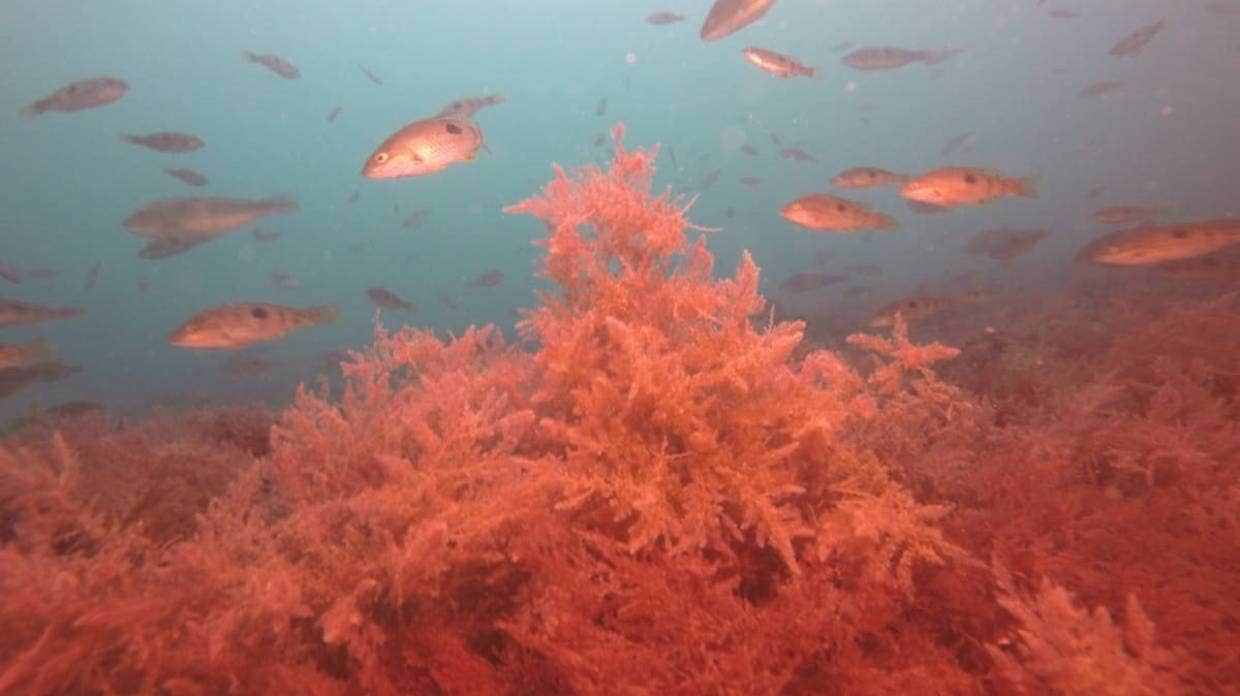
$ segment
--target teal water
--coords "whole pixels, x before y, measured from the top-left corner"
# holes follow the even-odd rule
[[[412,318],[384,310],[389,327],[408,321],[446,335],[472,324],[497,323],[510,335],[517,308],[535,303],[538,222],[500,212],[542,186],[554,161],[571,166],[606,159],[610,148],[591,145],[596,136],[623,120],[629,147],[662,143],[658,185],[700,196],[690,217],[708,227],[719,273],[730,273],[743,249],[751,249],[764,273],[764,288],[795,313],[837,315],[845,324],[904,294],[960,286],[953,278],[972,272],[971,285],[1030,296],[1088,278],[1141,278],[1071,264],[1076,248],[1099,232],[1088,212],[1107,203],[1171,206],[1183,219],[1240,215],[1240,17],[1203,2],[1060,2],[965,0],[952,3],[783,0],[761,21],[721,41],[704,44],[696,33],[710,2],[219,2],[83,2],[11,0],[0,9],[0,260],[59,274],[0,287],[0,296],[86,309],[81,318],[0,330],[3,343],[46,337],[80,373],[0,399],[0,420],[70,399],[98,400],[119,413],[141,412],[161,403],[285,401],[296,385],[324,372],[324,353],[368,344],[376,311],[363,290],[383,285],[419,306]],[[900,218],[897,232],[850,236],[811,234],[780,219],[778,209],[791,198],[827,188],[828,177],[858,164],[912,172],[946,164],[968,164],[1041,179],[1041,197],[931,215],[912,214],[891,190],[843,192]],[[175,195],[271,196],[286,193],[298,199],[300,211],[259,222],[281,238],[256,242],[247,228],[167,260],[138,259],[139,241],[122,229],[120,220],[151,200]],[[226,372],[227,352],[195,352],[168,346],[166,336],[189,315],[219,303],[243,300],[341,305],[343,320],[252,350],[274,365],[255,377]],[[431,176],[390,181],[365,181],[358,170],[375,146],[402,125],[432,115],[453,99],[495,92],[508,101],[477,115],[489,148],[479,159]],[[21,120],[17,109],[73,80],[113,74],[131,85],[123,100],[100,109]],[[943,65],[864,73],[842,66],[833,47],[842,42],[965,50]],[[790,273],[812,269],[819,250],[835,255],[826,270],[863,262],[882,266],[881,278],[861,279],[870,291],[846,296],[843,285],[811,295],[780,298],[775,287]],[[978,230],[1000,226],[1050,228],[1051,237],[1017,262],[999,265],[960,254],[959,243]],[[753,45],[788,53],[821,70],[823,80],[782,80],[756,70],[740,57],[740,48]],[[177,156],[123,144],[118,133],[189,131],[208,142],[201,151]],[[1115,59],[1106,52],[1116,40],[1164,15],[1169,25],[1136,57]],[[240,58],[245,50],[279,54],[298,66],[303,78],[289,82]],[[1080,88],[1098,80],[1124,80],[1124,89],[1104,99],[1078,99]],[[818,157],[817,164],[779,159],[769,133]],[[192,189],[162,173],[184,165],[210,177],[210,187]],[[644,15],[663,8],[688,15],[679,25],[649,26]],[[496,288],[465,288],[467,281],[493,267],[507,276]],[[947,140],[974,133],[972,148],[950,157],[940,155]],[[400,222],[420,207],[433,211],[418,231],[403,230]],[[302,285],[292,290],[273,286],[271,272],[293,273]],[[1051,19],[1050,9],[1080,10],[1078,18]],[[716,168],[722,175],[707,191],[694,190]],[[756,191],[736,183],[744,175],[764,178]],[[84,290],[84,276],[98,262],[96,287]],[[384,85],[368,81],[359,64],[382,77]],[[744,142],[760,150],[757,158],[739,152]],[[1086,195],[1096,185],[1107,189],[1096,201]]]

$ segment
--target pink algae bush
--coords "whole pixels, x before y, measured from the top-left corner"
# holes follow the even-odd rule
[[[1094,675],[1117,665],[1136,680],[1167,661],[1139,607],[1126,616],[1136,648],[1123,642],[1105,610],[1080,609],[1055,585],[1033,601],[1003,572],[993,579],[974,526],[958,525],[961,546],[944,537],[952,502],[939,493],[962,480],[906,459],[947,444],[953,423],[977,437],[984,409],[933,375],[932,366],[958,352],[941,344],[914,345],[899,321],[891,338],[853,336],[875,365],[862,374],[832,352],[805,350],[801,324],[771,322],[757,293],[758,270],[747,254],[730,280],[715,280],[705,241],[688,242],[682,201],[650,194],[654,152],[622,148],[609,169],[560,170],[540,195],[509,209],[538,217],[548,229],[544,273],[556,286],[519,326],[533,353],[509,345],[489,326],[445,342],[422,330],[378,331],[374,346],[345,364],[346,390],[338,402],[304,388],[260,444],[243,425],[190,423],[173,437],[138,442],[139,429],[69,431],[34,444],[11,440],[0,456],[0,693],[607,694],[865,694],[1072,690],[1071,679],[1055,682],[1054,631],[1077,621],[1059,657]],[[991,510],[977,502],[973,520]]]

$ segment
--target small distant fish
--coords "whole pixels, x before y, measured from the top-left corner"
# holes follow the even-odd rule
[[[1014,229],[1001,228],[981,231],[972,237],[965,245],[965,251],[977,255],[984,255],[996,260],[1007,260],[1031,251],[1040,241],[1049,235],[1049,231],[1045,229]]]
[[[260,241],[274,241],[280,237],[280,233],[275,231],[269,230],[263,227],[255,227],[251,233],[254,239]]]
[[[83,314],[84,310],[70,307],[52,307],[16,300],[0,299],[0,326],[4,326],[39,323],[46,321],[77,316]]]
[[[1236,245],[1202,256],[1162,263],[1157,266],[1160,273],[1169,277],[1180,279],[1235,282],[1240,281],[1240,245]]]
[[[705,191],[715,184],[723,171],[720,169],[715,169],[705,175],[697,188],[701,191]]]
[[[1076,257],[1078,261],[1107,265],[1147,265],[1198,257],[1215,252],[1240,242],[1240,220],[1230,219],[1211,220],[1167,225],[1143,226],[1111,233],[1084,246]]]
[[[873,211],[859,202],[823,193],[817,193],[798,198],[785,205],[780,212],[781,217],[795,224],[816,231],[848,232],[868,230],[887,230],[896,228],[896,222],[891,216]]]
[[[606,114],[608,105],[608,101],[606,97],[603,97],[597,102],[595,110],[595,115],[600,117]]]
[[[281,77],[287,79],[297,79],[301,77],[300,71],[290,62],[285,59],[273,54],[257,54],[246,50],[243,54],[243,59],[249,62],[262,65]]]
[[[301,285],[300,280],[294,274],[272,271],[271,278],[273,285],[283,289],[298,289]]]
[[[854,50],[843,56],[841,62],[855,69],[868,71],[877,70],[896,69],[918,61],[928,65],[934,65],[947,60],[961,53],[962,49],[928,50],[911,50],[887,46],[870,46]]]
[[[0,277],[14,284],[21,284],[22,280],[22,276],[21,269],[13,263],[0,259]]]
[[[419,228],[432,211],[430,208],[424,208],[413,211],[402,223],[403,228],[411,230],[415,230]]]
[[[206,186],[209,182],[207,177],[193,169],[185,168],[164,168],[164,172],[188,185],[197,187]]]
[[[88,269],[83,282],[83,291],[88,291],[93,289],[97,282],[101,270],[102,262],[97,261]]]
[[[56,360],[0,371],[0,398],[8,397],[35,382],[57,382],[82,371],[81,367],[66,364]]]
[[[901,187],[900,194],[906,199],[937,206],[982,205],[1010,195],[1037,198],[1036,180],[1030,177],[1020,178],[1008,178],[996,170],[964,167],[943,167],[911,178]]]
[[[975,134],[971,133],[964,133],[954,137],[947,142],[941,152],[942,157],[949,157],[956,153],[972,146],[976,139]]]
[[[599,147],[603,146],[606,142],[606,134],[601,133],[596,136],[592,142],[594,147]]]
[[[120,99],[128,91],[128,84],[122,80],[111,77],[96,77],[73,82],[59,89],[47,96],[21,108],[18,113],[24,119],[51,111],[60,112],[74,112],[104,106]]]
[[[899,174],[875,167],[867,167],[863,166],[844,170],[830,180],[831,185],[841,188],[866,188],[883,187],[892,185],[901,184],[908,179],[907,175]]]
[[[460,302],[459,297],[443,293],[438,293],[435,298],[445,307],[453,310],[459,307]]]
[[[1136,56],[1165,26],[1166,19],[1165,17],[1154,23],[1141,27],[1119,41],[1109,51],[1110,55],[1118,57]]]
[[[652,25],[666,25],[680,22],[684,20],[685,16],[669,11],[658,11],[650,14],[645,18],[645,22]]]
[[[468,283],[468,287],[475,288],[492,287],[497,285],[503,281],[505,277],[504,273],[496,269],[492,269],[481,274]]]
[[[373,83],[380,86],[384,84],[382,79],[381,79],[375,74],[364,66],[359,64],[359,68],[364,75]]]
[[[748,47],[741,50],[744,57],[752,64],[764,71],[782,78],[790,78],[798,76],[815,77],[815,68],[805,66],[794,57],[769,50],[755,47]]]
[[[748,176],[739,178],[738,182],[750,188],[757,188],[764,182],[760,177]]]
[[[1091,215],[1095,221],[1105,224],[1128,224],[1149,223],[1165,214],[1165,210],[1157,207],[1139,206],[1109,206],[1096,211]]]
[[[732,220],[735,216],[735,209],[730,206],[725,209],[725,217]]]
[[[834,53],[840,53],[849,49],[854,45],[852,42],[840,42],[830,47],[830,50]]]
[[[198,150],[204,146],[206,142],[191,134],[176,132],[156,132],[143,135],[123,134],[119,137],[125,142],[145,147],[156,151],[170,153],[183,153]]]
[[[167,198],[150,203],[123,220],[124,227],[136,236],[150,240],[140,253],[143,258],[158,259],[182,253],[199,244],[223,235],[250,224],[260,217],[289,212],[297,209],[296,201],[284,196],[258,200],[217,197],[181,197]]]
[[[169,336],[169,344],[183,348],[216,349],[237,348],[259,342],[274,341],[301,327],[320,325],[337,321],[341,312],[336,305],[316,306],[302,309],[269,303],[229,303],[206,310],[193,316]]]
[[[700,38],[704,41],[714,41],[730,35],[760,19],[774,4],[776,0],[716,0],[710,10],[700,30]]]
[[[1118,91],[1123,87],[1125,83],[1121,81],[1098,81],[1085,86],[1078,93],[1078,97],[1083,98],[1099,97],[1108,95]]]
[[[383,308],[388,309],[412,312],[416,309],[413,304],[403,299],[394,293],[382,287],[372,287],[365,290],[366,294],[376,306]]]
[[[847,280],[847,276],[835,274],[828,274],[817,272],[804,272],[791,275],[780,284],[779,289],[784,292],[799,293],[808,292],[824,288]]]
[[[749,156],[758,156],[759,152],[752,146],[748,144],[742,144],[740,147],[740,151],[745,154]]]
[[[55,357],[49,344],[42,339],[20,344],[0,344],[0,370],[6,370],[34,365],[53,361]]]
[[[817,158],[801,149],[797,148],[787,148],[780,151],[780,155],[786,160],[793,161],[818,162]]]
[[[990,297],[985,293],[974,291],[960,294],[946,296],[924,295],[893,302],[877,310],[870,321],[871,327],[893,326],[895,317],[898,313],[907,323],[933,315],[962,304],[979,301]]]
[[[466,99],[454,101],[434,116],[408,124],[386,139],[367,159],[361,173],[363,177],[374,179],[386,179],[419,176],[435,173],[455,164],[474,160],[485,143],[481,129],[471,118],[479,109],[503,102],[502,96],[491,95],[486,97]]]
[[[342,106],[334,106],[328,113],[325,120],[329,123],[333,123],[342,111]]]

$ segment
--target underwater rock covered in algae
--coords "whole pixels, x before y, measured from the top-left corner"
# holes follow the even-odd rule
[[[900,320],[891,339],[856,335],[851,342],[872,352],[877,367],[865,377],[831,352],[798,350],[802,324],[764,321],[756,266],[747,254],[731,279],[715,280],[704,240],[689,244],[680,202],[650,193],[654,152],[622,148],[619,129],[612,167],[557,174],[541,194],[509,209],[535,215],[546,225],[544,273],[556,286],[518,327],[538,349],[530,354],[508,345],[488,326],[447,342],[409,327],[392,336],[379,327],[374,346],[344,366],[348,386],[338,403],[303,388],[263,445],[206,451],[185,437],[146,443],[156,477],[177,453],[231,478],[207,503],[189,501],[178,520],[195,519],[192,530],[172,537],[145,533],[160,520],[147,505],[108,506],[106,475],[83,487],[83,452],[66,436],[0,449],[0,594],[0,693],[292,693],[315,694],[802,693],[985,692],[992,662],[983,644],[1000,633],[989,571],[944,538],[936,526],[949,508],[919,503],[855,437],[892,413],[952,413],[954,395],[929,369],[957,351],[938,344],[912,345]],[[956,593],[939,599],[919,588],[931,567],[956,579]],[[131,467],[103,469],[120,482],[147,471],[136,459]],[[967,605],[977,616],[950,616]]]

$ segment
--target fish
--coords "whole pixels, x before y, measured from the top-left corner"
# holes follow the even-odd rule
[[[1037,198],[1036,179],[1031,177],[1019,178],[1009,178],[994,170],[963,167],[943,167],[911,178],[900,189],[901,196],[909,200],[937,206],[982,205],[1010,195]]]
[[[606,114],[608,105],[608,101],[606,97],[603,97],[597,102],[595,110],[595,115],[600,117]]]
[[[1157,265],[1157,269],[1162,274],[1175,279],[1222,281],[1233,282],[1240,281],[1240,245],[1236,245],[1202,256],[1166,262]]]
[[[841,58],[841,62],[855,69],[868,71],[900,68],[914,62],[920,62],[929,65],[939,64],[961,53],[963,49],[925,50],[911,50],[897,47],[883,46],[869,46],[856,49],[846,54]]]
[[[743,153],[749,156],[758,156],[759,152],[752,146],[748,144],[742,144],[739,149]]]
[[[820,289],[846,281],[848,276],[836,274],[828,274],[817,272],[803,272],[791,275],[780,284],[779,289],[784,292],[801,293]]]
[[[301,77],[301,74],[297,67],[287,60],[273,54],[259,54],[248,51],[243,52],[243,59],[249,62],[262,65],[281,77],[287,79],[297,79]]]
[[[656,11],[646,16],[645,23],[652,25],[666,25],[676,23],[683,21],[686,17],[677,13],[669,11]]]
[[[168,252],[180,244],[192,246],[223,235],[250,224],[264,216],[286,213],[297,209],[296,201],[286,196],[256,200],[220,197],[178,197],[162,199],[148,204],[125,219],[122,224],[131,233],[139,237],[162,243],[159,247]],[[173,251],[164,256],[181,252]]]
[[[83,281],[83,291],[88,291],[93,289],[97,283],[100,271],[103,263],[97,260],[88,270]]]
[[[907,175],[899,174],[875,167],[862,166],[844,170],[830,180],[831,185],[841,188],[866,188],[883,187],[903,183],[909,178]]]
[[[996,260],[1005,260],[1028,253],[1043,239],[1049,235],[1049,231],[1045,229],[1014,229],[1000,228],[978,232],[965,244],[965,252],[976,255],[984,255]]]
[[[168,340],[170,344],[178,347],[202,349],[231,349],[258,343],[278,340],[298,328],[321,325],[338,321],[341,309],[335,305],[312,306],[304,309],[269,303],[238,302],[220,305],[194,315],[171,334]]]
[[[269,230],[263,227],[255,227],[251,232],[253,239],[260,241],[274,241],[280,237],[280,233]]]
[[[274,271],[270,274],[273,285],[285,289],[298,289],[301,285],[300,280],[292,274],[288,273]]]
[[[775,3],[775,0],[715,0],[700,30],[700,38],[707,42],[719,40],[736,32],[763,17]]]
[[[364,66],[359,64],[359,68],[364,75],[373,83],[381,86],[384,84],[382,79]]]
[[[897,313],[907,322],[915,321],[941,312],[959,305],[987,299],[989,294],[977,291],[972,291],[953,295],[924,295],[900,300],[884,306],[877,310],[871,318],[870,326],[875,327],[892,326]]]
[[[0,398],[8,397],[37,381],[50,383],[62,380],[72,375],[82,371],[81,367],[66,364],[57,360],[53,360],[23,367],[0,371]]]
[[[121,141],[145,147],[152,150],[168,153],[183,153],[198,150],[204,146],[206,142],[191,134],[179,132],[156,132],[144,135],[124,134],[120,135]]]
[[[780,151],[781,156],[786,160],[793,161],[816,162],[818,161],[816,157],[798,148],[787,148]]]
[[[1137,55],[1165,26],[1166,18],[1164,17],[1154,23],[1140,27],[1116,43],[1109,51],[1110,55],[1117,57],[1129,57]]]
[[[114,77],[103,76],[90,78],[73,82],[21,108],[18,113],[24,119],[52,111],[69,113],[105,106],[118,100],[128,92],[128,84],[124,81]]]
[[[699,191],[705,191],[715,184],[719,178],[723,170],[717,168],[706,174],[703,178],[698,187]]]
[[[188,185],[197,187],[206,186],[209,182],[207,177],[193,169],[185,168],[164,168],[164,172]]]
[[[432,209],[428,208],[423,208],[414,211],[402,222],[402,227],[406,229],[415,230],[419,228],[424,222],[427,217],[431,214]]]
[[[325,120],[329,123],[333,123],[342,111],[342,106],[334,106],[328,113]]]
[[[0,277],[13,284],[21,284],[22,280],[22,276],[21,269],[16,265],[10,262],[0,259]]]
[[[818,231],[847,232],[869,230],[887,230],[896,228],[896,222],[891,216],[871,210],[862,203],[824,193],[815,193],[798,198],[783,206],[780,212],[781,217],[799,226]]]
[[[504,273],[496,269],[492,269],[481,274],[469,282],[467,285],[472,288],[493,287],[503,281],[505,277]]]
[[[406,311],[411,312],[415,310],[415,306],[387,289],[382,287],[372,287],[365,290],[366,294],[376,306],[387,309]]]
[[[30,366],[53,361],[55,357],[50,345],[45,340],[36,340],[19,344],[0,344],[0,370],[5,370]]]
[[[1095,221],[1105,224],[1128,224],[1149,223],[1165,214],[1165,210],[1161,208],[1144,206],[1109,206],[1096,211],[1091,215]]]
[[[756,188],[761,185],[763,181],[761,178],[752,176],[747,176],[739,179],[738,182],[750,188]]]
[[[606,134],[600,133],[593,139],[592,144],[595,147],[599,147],[603,146],[606,142]]]
[[[0,326],[5,326],[38,323],[51,320],[78,316],[84,313],[82,309],[70,307],[53,307],[17,300],[11,300],[0,298]]]
[[[743,56],[752,64],[764,71],[782,78],[790,78],[798,76],[815,78],[815,69],[804,65],[794,57],[769,50],[755,47],[747,47],[742,50]]]
[[[1076,256],[1076,261],[1104,265],[1138,266],[1156,264],[1203,256],[1223,249],[1240,242],[1240,219],[1214,219],[1174,224],[1143,226],[1123,230],[1106,235],[1085,245]]]
[[[1120,81],[1109,80],[1091,83],[1082,88],[1078,93],[1078,98],[1102,97],[1120,90],[1126,84]]]
[[[481,129],[470,119],[479,109],[503,102],[500,95],[491,95],[486,97],[454,101],[433,117],[413,122],[403,127],[383,141],[367,159],[361,171],[363,177],[373,179],[389,179],[428,175],[442,170],[455,164],[474,160],[485,143]]]

